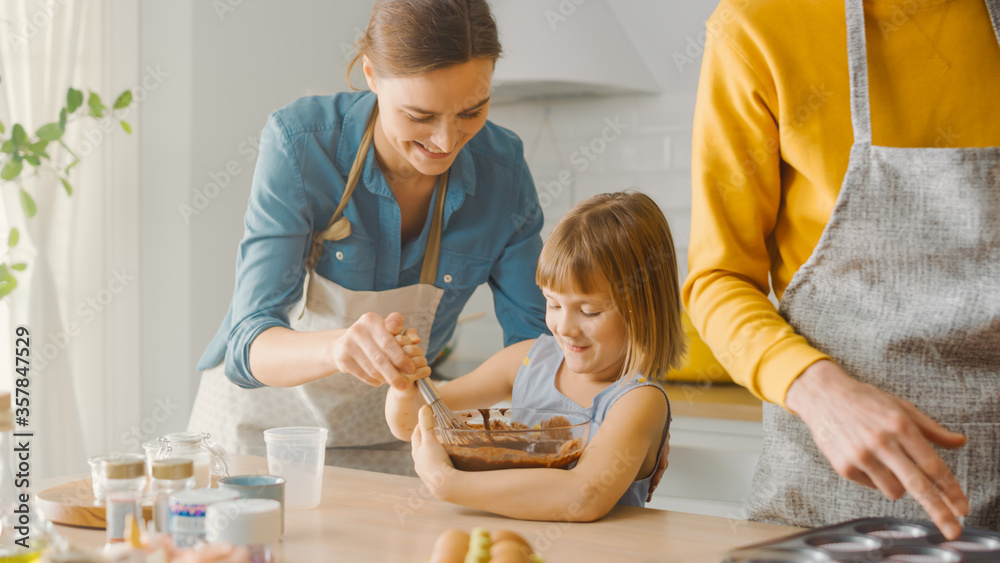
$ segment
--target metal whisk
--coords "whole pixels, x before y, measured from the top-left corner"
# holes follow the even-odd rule
[[[417,379],[417,386],[421,394],[433,411],[434,417],[440,427],[458,430],[468,430],[469,434],[463,434],[463,440],[452,439],[452,433],[445,433],[447,442],[453,445],[476,445],[482,442],[473,429],[456,417],[442,400],[434,384],[427,378]]]

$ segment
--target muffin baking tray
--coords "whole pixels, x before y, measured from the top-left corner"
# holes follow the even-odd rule
[[[954,541],[947,540],[932,523],[891,518],[866,518],[814,529],[768,542],[745,547],[730,552],[722,563],[822,562],[868,562],[955,563],[959,562],[1000,563],[1000,533],[966,528],[960,538]]]

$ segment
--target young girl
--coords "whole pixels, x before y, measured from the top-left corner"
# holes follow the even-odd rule
[[[570,521],[591,521],[601,518],[617,504],[643,506],[667,436],[670,414],[666,393],[651,378],[665,373],[678,362],[683,350],[677,267],[672,238],[664,216],[652,199],[641,193],[600,194],[577,205],[555,226],[541,253],[535,279],[547,300],[546,323],[552,334],[506,347],[474,371],[439,388],[443,401],[454,410],[486,407],[510,398],[514,407],[582,412],[592,420],[591,438],[576,466],[568,470],[539,468],[468,472],[456,470],[433,432],[434,418],[413,383],[406,390],[390,389],[386,405],[386,419],[397,438],[412,439],[412,453],[418,475],[439,499],[520,519]],[[409,355],[421,355],[411,331],[399,337]],[[430,373],[421,357],[415,379]]]

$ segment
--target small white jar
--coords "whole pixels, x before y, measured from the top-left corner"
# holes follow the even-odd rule
[[[270,563],[274,561],[273,547],[280,539],[282,528],[281,503],[272,499],[243,498],[238,500],[215,503],[207,508],[205,525],[206,541],[210,543],[227,543],[237,546],[244,546],[248,549],[251,563]]]

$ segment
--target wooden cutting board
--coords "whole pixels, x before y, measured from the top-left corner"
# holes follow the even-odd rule
[[[48,520],[56,523],[95,529],[106,529],[105,508],[103,502],[99,503],[94,497],[91,479],[87,478],[63,484],[46,490],[36,495],[36,504],[41,509]],[[143,517],[147,522],[153,518],[152,507],[148,504],[143,506]]]

